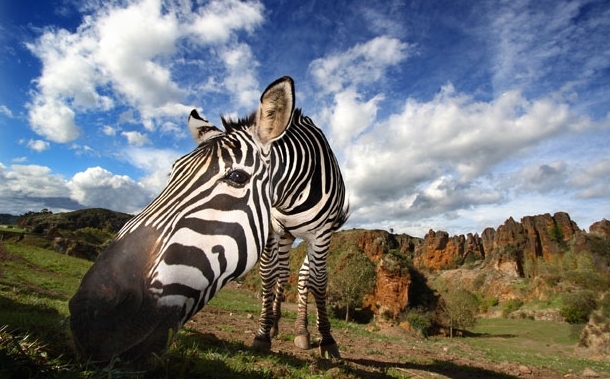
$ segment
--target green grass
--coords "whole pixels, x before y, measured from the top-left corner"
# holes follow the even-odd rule
[[[222,288],[208,303],[208,305],[231,311],[249,313],[257,316],[260,311],[260,299],[258,299],[250,293],[239,291],[233,291],[227,288]]]
[[[485,352],[485,357],[494,362],[500,363],[508,361],[515,361],[527,366],[552,369],[566,374],[570,372],[581,372],[588,367],[596,371],[610,372],[610,362],[602,362],[577,358],[575,350],[579,339],[580,332],[583,326],[577,326],[566,323],[549,322],[526,319],[481,319],[471,331],[476,336],[462,339],[461,340],[471,346]]]
[[[368,376],[349,364],[318,359],[314,350],[310,359],[300,359],[288,352],[269,354],[255,352],[238,340],[220,340],[213,335],[186,327],[179,333],[177,340],[166,354],[135,365],[114,361],[105,367],[94,367],[76,360],[67,323],[68,311],[67,304],[91,262],[65,256],[48,250],[17,244],[0,244],[0,365],[0,378],[44,377],[59,378],[177,378],[200,377],[245,378],[342,378]],[[446,347],[449,353],[476,359],[482,356],[493,362],[516,362],[530,367],[547,368],[564,373],[580,373],[587,367],[599,372],[610,372],[610,364],[577,358],[575,352],[579,331],[569,324],[536,321],[525,319],[482,319],[471,331],[474,335],[463,338],[433,338],[416,342],[423,349],[435,351]],[[260,301],[250,292],[223,288],[208,305],[233,312],[249,313],[257,317],[260,310]],[[368,331],[367,326],[331,319],[333,328],[338,335],[362,336],[365,341],[384,341],[388,346],[405,340]],[[411,366],[463,371],[468,368],[446,361],[414,362],[407,356],[401,361],[403,365]],[[398,365],[374,377],[408,378],[413,376]],[[372,345],[368,350],[369,355],[382,356],[384,352]],[[232,327],[222,325],[220,320],[219,328],[230,333],[234,332]],[[284,318],[294,318],[295,312],[284,312]],[[311,362],[315,362],[315,370],[310,367]],[[281,338],[292,338],[289,333]]]
[[[0,225],[0,231],[2,232],[25,233],[28,231],[25,229],[23,229],[13,225]]]

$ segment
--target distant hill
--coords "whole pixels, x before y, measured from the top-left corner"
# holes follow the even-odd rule
[[[0,225],[12,225],[16,224],[20,216],[17,216],[9,214],[0,214]]]
[[[71,212],[59,213],[53,213],[49,211],[33,212],[28,213],[20,217],[17,222],[18,226],[36,233],[42,233],[52,229],[73,231],[87,227],[100,229],[112,233],[117,233],[124,224],[134,216],[125,213],[117,212],[101,208],[91,208]]]

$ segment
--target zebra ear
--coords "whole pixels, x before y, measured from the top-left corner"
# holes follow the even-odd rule
[[[294,90],[294,83],[292,78],[285,76],[271,83],[265,90],[261,96],[259,108],[257,114],[257,119],[256,132],[261,142],[266,144],[280,137],[290,124],[294,108],[295,99]]]
[[[211,138],[224,133],[208,121],[201,117],[194,108],[189,115],[188,124],[189,129],[195,140],[198,144],[206,141]]]

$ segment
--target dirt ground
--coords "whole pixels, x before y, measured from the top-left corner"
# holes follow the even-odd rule
[[[524,366],[514,362],[494,363],[486,360],[480,351],[474,350],[464,343],[454,340],[449,345],[440,340],[423,342],[398,326],[388,325],[376,326],[377,332],[383,335],[402,338],[371,338],[344,330],[334,330],[333,335],[340,344],[341,360],[326,360],[319,357],[315,340],[319,337],[314,327],[310,326],[314,347],[310,350],[299,350],[292,342],[293,325],[291,320],[280,320],[280,337],[273,339],[271,353],[283,357],[296,358],[309,366],[312,373],[320,374],[324,373],[331,378],[388,378],[390,368],[394,375],[400,374],[410,378],[567,378],[579,378],[583,373],[565,374]],[[250,347],[257,327],[258,316],[239,312],[234,313],[217,308],[206,306],[185,326],[200,333],[209,334],[222,341],[238,342]],[[283,308],[288,309],[295,304],[285,304]]]

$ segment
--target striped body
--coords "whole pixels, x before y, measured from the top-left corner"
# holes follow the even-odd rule
[[[307,327],[307,301],[309,290],[315,298],[317,311],[317,326],[322,338],[321,344],[322,356],[327,352],[338,358],[339,353],[330,331],[330,325],[326,312],[326,292],[327,284],[326,261],[331,235],[347,220],[347,210],[345,206],[345,187],[337,161],[321,130],[297,109],[294,113],[292,122],[282,139],[273,145],[271,155],[272,167],[272,218],[273,230],[260,261],[260,272],[263,288],[263,302],[259,328],[253,345],[266,349],[270,347],[271,337],[277,333],[277,327],[280,316],[284,287],[289,276],[289,253],[296,236],[309,243],[307,255],[299,272],[298,289],[299,294],[295,344],[299,347],[306,349],[310,347],[310,339]]]
[[[76,293],[70,300],[70,324],[76,347],[83,360],[108,361],[117,356],[132,359],[163,351],[187,320],[203,307],[223,285],[249,271],[258,260],[271,230],[271,145],[283,134],[290,122],[294,108],[294,87],[292,79],[285,77],[274,82],[263,92],[258,110],[247,125],[222,132],[193,111],[188,126],[199,145],[196,149],[175,162],[166,187],[156,199],[125,225],[84,277]]]

